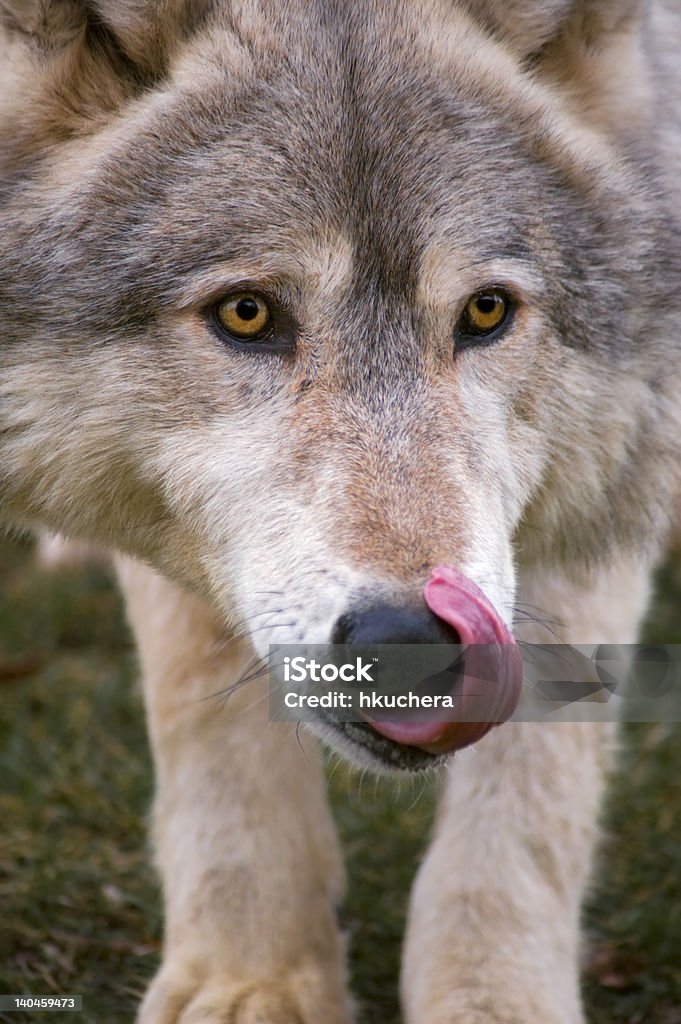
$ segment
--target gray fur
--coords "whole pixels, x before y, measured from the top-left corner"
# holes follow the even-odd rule
[[[141,651],[159,780],[156,839],[169,911],[165,962],[141,1009],[142,1024],[222,1019],[347,1024],[341,949],[328,908],[338,864],[317,774],[236,685],[230,730],[206,702],[236,669],[225,623],[244,638],[244,678],[271,643],[328,641],[340,616],[360,600],[418,601],[433,566],[455,566],[481,586],[509,623],[518,592],[565,626],[567,642],[632,642],[681,491],[681,223],[681,14],[676,3],[603,0],[242,0],[0,0],[0,525],[38,526],[101,543],[138,559],[120,567]],[[459,761],[434,848],[421,873],[406,950],[406,1021],[581,1023],[575,961],[577,909],[587,870],[604,760],[598,733],[578,724],[561,733],[506,725],[482,744],[479,760]],[[266,295],[282,328],[276,353],[230,342],[215,329],[214,304],[243,287]],[[515,300],[507,331],[465,348],[456,328],[472,294],[504,287]],[[365,763],[418,768],[427,754],[375,737],[368,725],[333,734],[336,749]]]
[[[607,165],[576,166],[561,140],[551,140],[551,121],[528,115],[515,90],[491,89],[463,67],[433,61],[416,12],[396,3],[263,5],[263,29],[253,35],[238,5],[189,6],[161,32],[163,4],[111,4],[97,9],[66,2],[40,5],[41,17],[10,4],[7,21],[53,48],[21,82],[16,105],[22,128],[6,137],[3,153],[0,297],[3,364],[14,364],[23,348],[60,350],[77,367],[81,352],[140,343],[171,374],[176,342],[163,332],[191,276],[228,257],[291,250],[297,236],[321,239],[338,230],[351,239],[356,267],[352,289],[327,315],[325,332],[319,333],[302,305],[294,311],[308,335],[307,369],[379,410],[402,381],[417,382],[434,340],[419,329],[415,294],[424,244],[452,235],[468,263],[510,254],[540,277],[546,330],[564,346],[553,358],[568,364],[587,351],[604,364],[602,385],[610,398],[620,375],[637,374],[647,392],[626,463],[603,471],[602,499],[580,516],[574,508],[553,514],[558,531],[542,535],[575,553],[605,548],[613,527],[626,539],[642,537],[670,499],[659,468],[673,458],[660,422],[668,417],[668,366],[676,361],[679,314],[679,229],[677,209],[663,190],[662,143],[654,134],[612,148]],[[210,75],[175,86],[172,31],[184,40],[191,24],[210,55]],[[535,24],[534,51],[572,24],[581,8],[564,2],[542,7],[539,22],[530,3],[513,24]],[[515,8],[471,2],[476,17],[499,33]],[[569,453],[560,452],[525,514],[533,522],[554,473],[568,473]],[[156,58],[140,60],[124,28],[127,21],[154,42]],[[64,155],[80,160],[83,166],[52,194],[49,183]],[[231,57],[220,64],[221,39],[227,52],[241,46],[246,67],[235,71]],[[625,486],[628,513],[612,517],[612,499]],[[106,127],[128,108],[136,110],[134,126]],[[580,414],[598,415],[597,395]],[[277,379],[278,369],[260,366],[257,373]],[[40,497],[26,515],[40,518]]]

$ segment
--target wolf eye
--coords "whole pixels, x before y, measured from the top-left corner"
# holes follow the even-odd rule
[[[512,302],[509,296],[505,291],[495,288],[490,288],[478,292],[469,298],[458,324],[456,334],[457,346],[461,347],[479,340],[490,340],[497,335],[501,328],[509,322],[512,309]]]
[[[241,341],[257,342],[269,336],[272,320],[272,316],[269,306],[263,297],[256,293],[243,291],[229,295],[219,303],[215,309],[215,315],[221,328],[231,336]]]

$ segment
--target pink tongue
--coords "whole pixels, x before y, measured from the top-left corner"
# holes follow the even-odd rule
[[[458,570],[448,567],[438,567],[431,572],[431,577],[424,589],[424,598],[431,611],[453,627],[459,635],[462,644],[515,644],[514,638],[490,601],[478,585]]]
[[[370,721],[376,732],[400,744],[418,747],[434,754],[448,753],[466,746],[482,738],[490,729],[511,717],[519,700],[523,675],[522,658],[513,636],[490,601],[478,585],[456,569],[444,566],[434,569],[424,589],[424,599],[431,611],[457,631],[461,645],[465,645],[465,675],[457,689],[454,709],[437,709],[429,721]]]

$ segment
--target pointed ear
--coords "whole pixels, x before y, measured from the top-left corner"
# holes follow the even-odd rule
[[[578,42],[586,48],[598,47],[602,42],[605,46],[609,35],[626,31],[638,21],[644,5],[643,0],[463,0],[466,6],[475,19],[524,59],[541,52],[545,47],[555,45],[569,38],[574,46]]]
[[[90,0],[93,16],[111,32],[128,58],[138,66],[150,71],[157,71],[162,69],[174,47],[185,38],[200,22],[211,5],[211,0]]]
[[[463,0],[474,18],[529,66],[536,78],[558,88],[564,99],[571,104],[576,116],[593,127],[613,138],[635,137],[654,114],[649,67],[649,55],[645,46],[646,0]]]
[[[161,74],[175,44],[187,35],[201,19],[210,5],[210,0],[0,0],[0,19],[10,33],[23,39],[37,52],[48,55],[79,48],[93,56],[108,59],[110,64],[128,63],[128,70],[137,69],[142,78]]]
[[[89,134],[116,111],[162,79],[176,51],[199,26],[211,5],[211,0],[0,0],[0,112],[5,120],[7,145],[0,153],[0,168],[5,173],[16,173],[23,164],[45,152],[50,143]]]

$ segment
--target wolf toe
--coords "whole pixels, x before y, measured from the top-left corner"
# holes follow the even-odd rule
[[[306,971],[294,973],[278,982],[255,981],[251,982],[233,982],[221,979],[200,981],[181,975],[170,976],[166,971],[160,974],[150,988],[139,1011],[137,1024],[321,1024],[351,1024],[352,1017],[347,996],[318,973]]]

